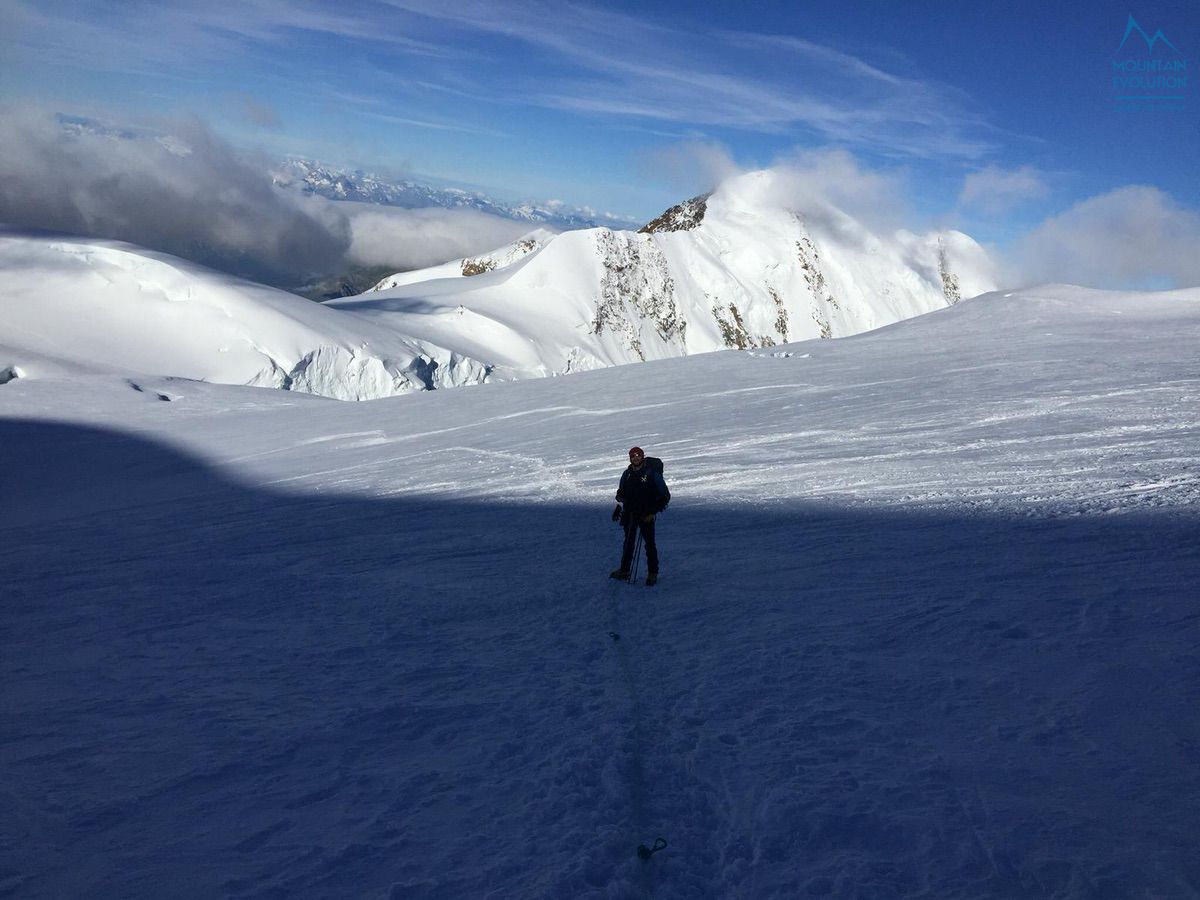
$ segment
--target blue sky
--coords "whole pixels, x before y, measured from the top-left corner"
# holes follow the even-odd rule
[[[190,2],[0,0],[0,89],[4,98],[118,124],[145,124],[196,116],[234,144],[396,174],[425,175],[484,187],[501,197],[554,199],[645,219],[685,195],[710,187],[714,158],[744,169],[807,153],[844,149],[866,170],[884,172],[903,184],[915,225],[952,224],[988,242],[1007,244],[1055,214],[1129,185],[1150,186],[1173,212],[1193,213],[1200,198],[1200,86],[1179,90],[1182,100],[1123,110],[1114,99],[1112,62],[1126,55],[1182,59],[1193,82],[1200,59],[1200,3],[985,3],[526,3],[393,0]],[[1131,13],[1150,36],[1160,29],[1178,53],[1135,36],[1118,52]]]

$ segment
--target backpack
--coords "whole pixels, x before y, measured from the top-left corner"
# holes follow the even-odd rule
[[[661,459],[656,457],[646,456],[642,459],[649,470],[656,471],[662,479],[663,468],[663,463]],[[663,478],[662,483],[666,494],[661,507],[658,511],[665,510],[670,501],[670,491]],[[613,514],[613,521],[617,521],[622,507],[620,502]],[[628,524],[628,519],[622,517],[620,520],[624,526]],[[622,478],[623,485],[625,476],[623,473]]]
[[[660,458],[647,456],[643,458],[646,466],[652,470],[657,471],[662,479],[663,487],[666,492],[661,511],[665,510],[670,501],[671,496],[663,475],[663,462]]]

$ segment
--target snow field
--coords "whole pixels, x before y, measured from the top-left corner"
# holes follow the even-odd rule
[[[431,360],[441,349],[424,347],[350,314],[340,313],[294,295],[222,274],[190,262],[120,242],[70,238],[54,240],[0,230],[0,355],[25,364],[32,378],[64,371],[169,375],[224,383],[287,388],[351,401],[425,389]]]
[[[1057,289],[981,299],[870,335],[785,348],[793,356],[729,353],[360,404],[166,379],[18,379],[0,387],[6,517],[0,527],[4,802],[0,889],[16,897],[1008,897],[1197,896],[1200,886],[1193,836],[1200,831],[1200,731],[1191,700],[1200,684],[1194,588],[1200,573],[1195,355],[1200,303],[1194,292],[1123,296]],[[608,516],[625,449],[635,442],[665,459],[674,501],[659,523],[664,578],[654,590],[609,582],[621,535]],[[662,835],[670,846],[643,864],[634,850]]]

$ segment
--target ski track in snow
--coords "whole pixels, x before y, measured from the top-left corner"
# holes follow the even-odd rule
[[[1200,681],[1195,585],[1200,581],[1200,446],[1195,359],[1200,313],[1156,326],[1155,308],[1130,303],[1124,325],[1156,336],[1152,352],[1099,325],[1096,310],[1048,312],[1033,302],[1012,307],[1052,326],[1029,328],[1017,315],[980,323],[973,305],[850,341],[807,343],[803,359],[728,354],[357,405],[147,377],[140,395],[119,379],[19,380],[0,387],[6,517],[0,524],[1,698],[0,897],[399,898],[1200,897],[1200,722],[1193,711]],[[621,534],[608,518],[625,448],[634,442],[665,458],[674,500],[658,525],[664,577],[655,589],[609,581]],[[669,846],[644,864],[634,851],[661,835]]]

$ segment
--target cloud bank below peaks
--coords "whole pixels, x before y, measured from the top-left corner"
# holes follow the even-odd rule
[[[442,210],[394,210],[306,197],[275,187],[269,174],[270,161],[237,151],[196,120],[173,125],[170,138],[136,135],[83,126],[65,127],[56,117],[32,108],[6,108],[0,118],[0,222],[19,229],[38,229],[125,241],[186,258],[228,272],[283,287],[299,284],[310,276],[334,274],[357,265],[390,265],[399,269],[414,268],[489,249],[529,230],[525,225],[474,211]]]

